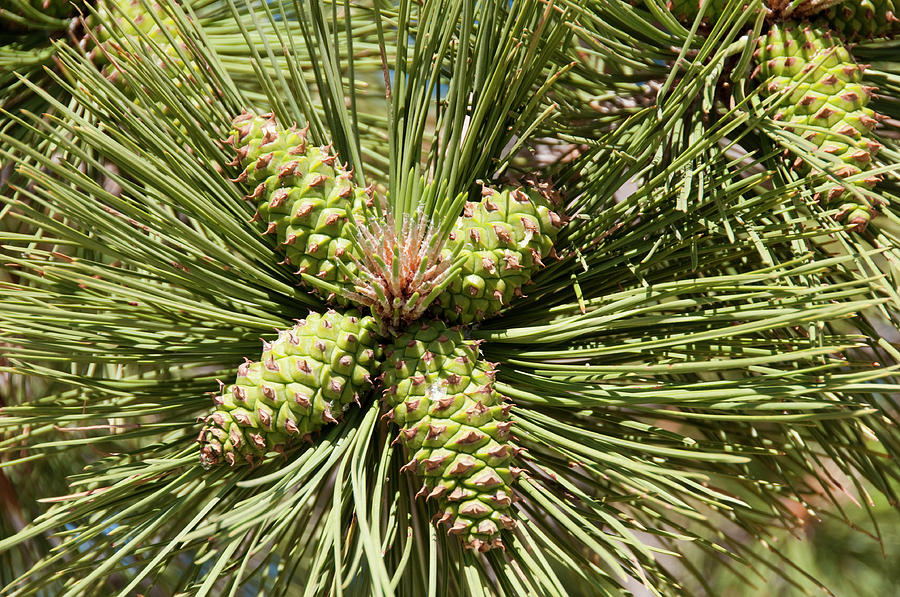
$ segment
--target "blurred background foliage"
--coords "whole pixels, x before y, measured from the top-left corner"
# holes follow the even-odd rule
[[[900,593],[900,526],[895,509],[881,494],[874,494],[870,505],[864,507],[848,500],[843,509],[848,520],[839,519],[825,510],[818,511],[819,518],[807,515],[805,523],[792,534],[782,532],[774,535],[770,542],[791,566],[777,559],[772,562],[784,570],[785,576],[777,575],[758,565],[759,575],[749,574],[739,578],[719,559],[707,556],[700,559],[698,565],[708,583],[712,595],[720,597],[793,597],[804,594],[816,595],[824,593],[810,579],[816,579],[835,597],[883,597]],[[766,546],[761,545],[755,549],[760,558],[771,559],[772,555]]]

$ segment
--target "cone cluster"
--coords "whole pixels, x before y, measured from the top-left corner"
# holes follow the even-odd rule
[[[251,221],[259,221],[266,234],[275,234],[283,261],[332,304],[369,309],[365,318],[354,312],[313,314],[266,346],[260,361],[242,364],[235,384],[222,389],[199,437],[202,465],[257,463],[269,452],[284,450],[294,438],[309,438],[328,423],[335,422],[351,403],[360,401],[376,377],[381,380],[387,416],[401,428],[399,438],[411,458],[404,468],[423,479],[418,497],[435,502],[439,510],[436,518],[472,549],[482,552],[502,546],[501,531],[514,528],[511,487],[520,470],[510,464],[518,451],[511,442],[510,404],[494,388],[495,366],[480,358],[478,342],[466,340],[460,329],[448,327],[443,321],[473,323],[498,313],[515,298],[547,259],[555,257],[553,245],[564,219],[552,210],[555,198],[547,185],[506,186],[498,190],[484,188],[479,201],[466,203],[448,237],[422,213],[397,221],[386,202],[356,184],[329,147],[310,146],[305,130],[280,127],[272,114],[244,113],[235,119],[227,143],[236,151],[232,166],[240,169],[234,181],[244,186],[258,210]],[[423,322],[426,311],[442,319]],[[387,361],[379,364],[381,350]]]
[[[271,451],[282,451],[296,439],[306,439],[326,425],[338,421],[346,409],[371,390],[373,373],[377,370],[380,350],[374,336],[374,320],[350,310],[345,314],[329,311],[322,315],[313,313],[290,329],[281,331],[275,341],[265,344],[260,361],[248,361],[239,367],[236,382],[221,391],[215,398],[216,410],[207,419],[199,438],[202,465],[211,467],[223,462],[231,466],[243,463],[255,464]]]
[[[511,484],[520,471],[510,465],[515,449],[509,441],[511,423],[508,419],[510,406],[493,387],[495,372],[490,363],[480,360],[477,342],[465,340],[458,329],[449,328],[439,320],[425,323],[418,322],[386,349],[383,378],[385,404],[391,409],[387,416],[402,428],[398,439],[406,447],[411,459],[403,468],[417,472],[423,483],[417,496],[436,501],[439,510],[437,522],[447,525],[450,533],[460,535],[468,546],[479,551],[501,546],[500,530],[514,528],[515,522],[509,513],[512,500]]]
[[[303,129],[279,127],[272,114],[259,116],[246,112],[233,121],[234,128],[228,141],[237,152],[233,164],[244,168],[235,181],[244,183],[254,190],[246,197],[255,203],[258,211],[253,218],[265,224],[265,234],[275,234],[279,248],[285,256],[283,263],[294,267],[297,274],[307,274],[324,281],[350,288],[348,276],[341,270],[338,261],[351,271],[355,271],[355,264],[350,254],[352,247],[350,217],[360,217],[363,205],[371,200],[370,192],[352,182],[352,173],[342,167],[331,148],[311,146]],[[348,304],[343,295],[328,293],[328,299],[339,304]]]
[[[871,167],[872,158],[881,146],[871,135],[878,121],[874,112],[867,106],[875,89],[862,84],[863,67],[856,64],[843,44],[828,31],[813,26],[783,27],[775,25],[761,41],[756,54],[759,77],[766,82],[765,93],[786,95],[778,105],[774,118],[790,125],[794,131],[815,144],[820,151],[834,158],[830,169],[839,178],[853,178],[845,183],[830,184],[820,195],[839,208],[837,217],[863,228],[875,212],[875,207],[864,196],[848,190],[847,185],[869,190],[882,178],[864,173]],[[797,158],[796,166],[805,168],[803,159]],[[806,127],[816,127],[823,130],[810,130]]]
[[[480,202],[468,202],[451,235],[445,250],[446,255],[453,254],[457,244],[463,244],[462,253],[464,260],[461,273],[437,299],[438,314],[448,322],[471,323],[496,314],[522,293],[521,289],[544,264],[543,260],[554,255],[553,244],[563,223],[561,217],[553,211],[549,201],[534,188],[526,187],[505,187],[499,191],[484,186]]]

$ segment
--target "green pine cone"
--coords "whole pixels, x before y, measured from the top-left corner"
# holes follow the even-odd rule
[[[171,62],[171,68],[179,70],[185,67],[176,49],[169,40],[167,34],[187,51],[187,47],[182,40],[175,20],[157,3],[150,4],[153,14],[149,14],[139,0],[126,0],[113,3],[108,1],[97,2],[96,11],[103,20],[116,25],[127,36],[138,38],[142,34],[161,47]],[[94,47],[89,56],[99,65],[104,65],[107,61],[104,51],[115,54],[121,50],[106,43],[110,38],[109,29],[97,24],[98,18],[93,16],[89,19],[100,47]]]
[[[828,27],[838,32],[851,41],[875,37],[889,37],[900,33],[900,0],[848,0],[830,8],[821,15]]]
[[[272,114],[261,116],[245,113],[234,120],[234,129],[228,141],[237,149],[234,164],[245,168],[235,181],[245,183],[255,189],[246,197],[256,202],[258,210],[256,217],[267,224],[266,234],[276,233],[279,246],[285,254],[284,262],[297,268],[296,274],[306,273],[327,282],[349,288],[350,282],[336,264],[339,260],[353,273],[357,268],[350,255],[352,247],[350,226],[347,219],[351,215],[361,222],[363,205],[372,203],[368,191],[352,182],[352,173],[341,166],[329,147],[312,147],[308,144],[305,131],[277,126]],[[328,299],[342,305],[347,305],[346,298],[329,293]]]
[[[385,350],[384,381],[384,399],[390,410],[388,414],[401,428],[398,440],[404,444],[411,458],[404,469],[417,471],[425,482],[416,497],[438,500],[440,522],[448,524],[450,533],[460,535],[468,547],[482,552],[502,545],[500,531],[516,526],[510,512],[512,495],[510,487],[520,470],[509,465],[516,450],[509,441],[511,422],[507,420],[510,406],[493,388],[494,372],[491,364],[479,359],[478,342],[464,340],[460,330],[449,328],[437,320],[429,323],[417,322]]]
[[[199,64],[191,59],[186,63],[181,54],[190,55],[190,50],[184,39],[175,19],[160,4],[153,2],[146,9],[140,0],[124,0],[120,2],[103,0],[96,2],[95,8],[97,15],[90,15],[87,20],[92,30],[92,35],[84,35],[83,46],[90,49],[88,55],[106,77],[117,84],[138,105],[141,101],[129,87],[126,73],[116,68],[124,62],[123,57],[135,58],[144,63],[151,55],[155,60],[155,64],[174,80],[179,87],[186,84],[194,89],[205,86],[208,95],[213,95],[213,90],[203,83]],[[179,118],[171,113],[167,106],[158,103],[157,108],[172,119],[172,125],[183,129]],[[191,98],[191,102],[199,113],[205,112],[204,100]],[[148,46],[152,55],[141,50],[144,45]]]
[[[797,28],[776,26],[760,41],[756,55],[759,77],[769,81],[765,89],[766,94],[789,94],[779,106],[774,118],[793,125],[822,127],[830,132],[817,132],[796,128],[796,132],[814,143],[820,151],[837,159],[832,168],[833,173],[842,178],[855,176],[869,169],[873,156],[881,146],[871,135],[877,123],[874,112],[867,107],[873,88],[862,85],[862,67],[856,64],[843,44],[827,31],[809,26]],[[875,206],[866,198],[847,191],[843,184],[831,184],[823,193],[830,205],[839,202],[837,219],[845,219],[862,230],[875,212]],[[846,182],[865,189],[872,189],[881,178],[873,175]],[[805,168],[803,161],[798,158],[794,165]]]
[[[462,251],[465,261],[461,272],[435,302],[437,313],[447,321],[469,323],[494,315],[510,303],[543,264],[543,259],[555,255],[553,244],[563,221],[551,208],[550,203],[536,190],[525,187],[506,187],[499,191],[485,187],[482,193],[482,202],[467,202],[464,213],[458,220],[444,251],[446,259],[452,254],[459,242],[464,244]]]
[[[236,381],[215,397],[216,409],[207,419],[199,438],[201,463],[208,468],[225,461],[231,466],[245,462],[255,464],[269,451],[281,451],[297,438],[308,439],[325,425],[339,420],[346,409],[372,388],[371,378],[377,370],[380,349],[374,337],[375,323],[372,317],[362,317],[354,310],[342,315],[333,310],[323,315],[313,313],[289,330],[281,331],[275,342],[265,343],[260,362],[247,361],[239,367]]]

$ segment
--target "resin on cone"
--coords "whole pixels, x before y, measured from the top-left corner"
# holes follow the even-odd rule
[[[325,425],[340,420],[345,410],[371,390],[380,350],[373,334],[376,322],[370,317],[363,317],[354,311],[344,314],[330,311],[322,315],[313,313],[290,329],[281,331],[275,341],[265,344],[260,362],[247,361],[239,368],[236,381],[215,397],[216,409],[207,419],[198,439],[201,445],[200,462],[208,468],[224,462],[232,466],[243,463],[257,464],[267,452],[282,450],[298,439],[308,440]]]
[[[832,182],[818,196],[830,206],[838,208],[837,218],[863,229],[875,212],[875,205],[863,194],[857,194],[844,187],[855,186],[860,189],[871,189],[882,179],[877,175],[864,175],[871,168],[872,158],[881,146],[871,135],[878,122],[874,113],[867,105],[874,90],[862,84],[863,67],[856,64],[843,44],[829,32],[812,26],[784,27],[775,25],[761,40],[755,56],[758,63],[757,74],[765,83],[764,93],[785,96],[777,106],[774,118],[785,123],[797,133],[817,146],[819,151],[835,158],[830,161],[832,173],[839,178],[855,177],[852,181]],[[804,161],[798,157],[794,165],[805,170]],[[807,130],[807,126],[821,127],[824,131]]]
[[[520,470],[509,465],[516,451],[509,439],[511,423],[508,419],[509,406],[494,388],[494,371],[492,365],[480,359],[477,342],[465,340],[458,329],[449,328],[439,321],[420,322],[414,324],[385,351],[384,374],[384,399],[389,409],[387,416],[401,427],[398,439],[406,448],[410,458],[404,469],[417,472],[424,482],[416,497],[436,501],[438,508],[438,523],[447,525],[450,533],[459,535],[468,547],[483,552],[502,545],[500,530],[514,528],[515,522],[511,515],[512,485]]]
[[[443,319],[453,322],[471,323],[496,314],[522,293],[521,289],[544,264],[544,260],[555,255],[553,245],[563,221],[546,198],[533,187],[505,187],[499,191],[484,186],[481,202],[468,202],[451,235],[445,252],[452,252],[458,243],[463,244],[462,254],[464,259],[461,273],[453,279],[446,291],[439,296],[436,302],[438,312]]]
[[[337,265],[338,260],[351,272],[355,267],[350,252],[352,248],[350,218],[359,213],[363,205],[372,201],[369,191],[353,183],[351,172],[342,167],[330,147],[316,147],[309,144],[305,131],[278,126],[272,114],[260,116],[245,112],[233,121],[234,129],[228,141],[236,149],[236,158],[232,165],[240,165],[244,169],[235,180],[254,190],[246,196],[255,203],[258,211],[254,218],[263,221],[266,234],[275,234],[278,245],[285,255],[283,263],[293,266],[297,274],[306,274],[333,285],[342,285],[352,290],[348,277]],[[328,292],[328,299],[341,304],[348,304],[342,295]],[[314,285],[314,290],[323,291]]]

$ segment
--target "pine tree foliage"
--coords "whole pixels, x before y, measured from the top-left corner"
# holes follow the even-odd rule
[[[609,151],[605,131],[630,121],[625,134],[640,128],[652,138],[635,157],[637,163],[667,164],[687,147],[704,146],[704,153],[681,162],[681,170],[662,176],[658,166],[636,171],[636,180],[674,195],[680,211],[690,212],[692,221],[700,220],[709,233],[732,244],[740,235],[756,244],[765,262],[777,263],[777,254],[764,239],[774,230],[780,245],[785,239],[779,232],[787,227],[804,232],[804,250],[811,248],[826,255],[836,252],[857,256],[852,271],[863,277],[882,274],[895,277],[897,159],[897,112],[889,81],[896,76],[897,63],[889,58],[897,43],[884,37],[896,32],[896,22],[884,14],[879,18],[890,27],[871,39],[840,35],[842,3],[816,16],[815,23],[852,57],[846,65],[855,80],[862,73],[859,101],[868,93],[873,112],[864,118],[869,126],[880,121],[865,143],[876,150],[865,158],[866,170],[852,176],[828,145],[851,143],[843,124],[816,118],[831,104],[810,103],[808,123],[792,127],[783,115],[803,98],[768,91],[778,84],[759,61],[769,42],[758,41],[783,28],[799,30],[808,26],[803,20],[772,15],[764,3],[705,3],[679,23],[665,7],[650,1],[629,6],[619,3],[607,8],[593,4],[580,10],[575,28],[585,49],[579,50],[573,85],[561,88],[560,104],[566,106],[564,123],[577,123],[565,138],[595,147],[581,156],[589,168]],[[822,70],[811,62],[805,70],[796,62],[799,43],[784,52],[804,74],[796,76],[791,92],[821,88],[811,80]],[[870,210],[875,219],[854,221],[860,229],[833,235],[836,224],[845,223],[854,203]],[[729,183],[748,186],[741,202],[723,202],[717,197],[718,189]],[[619,205],[622,213],[636,213],[648,207],[638,194]],[[873,291],[897,301],[894,283]],[[760,211],[760,197],[769,193],[783,195]],[[896,308],[881,310],[880,317],[895,319]],[[831,61],[833,52],[822,52],[822,59]],[[874,249],[884,257],[870,257]],[[605,43],[613,35],[617,43]]]
[[[216,28],[167,0],[159,2],[191,36],[181,58],[206,67],[172,74],[168,47],[112,26],[109,40],[128,50],[114,62],[123,86],[72,44],[52,46],[60,68],[20,82],[47,112],[7,111],[0,153],[28,183],[3,194],[0,342],[5,346],[1,373],[50,386],[44,391],[25,391],[0,407],[0,499],[23,515],[0,540],[3,592],[16,595],[207,594],[512,595],[624,594],[641,587],[660,596],[710,592],[697,553],[716,559],[743,580],[790,565],[755,549],[823,508],[841,512],[844,494],[897,501],[897,293],[894,281],[897,141],[891,120],[874,130],[881,148],[869,169],[883,179],[871,189],[846,189],[881,206],[863,231],[816,198],[817,190],[851,184],[828,169],[826,156],[774,117],[780,101],[751,76],[756,40],[772,26],[761,2],[706,4],[684,25],[662,3],[505,1],[329,3],[276,0],[237,20],[240,69],[220,68],[228,52],[210,41]],[[497,420],[509,425],[510,502],[503,511],[516,523],[483,530],[491,545],[467,544],[432,522],[448,504],[421,494],[423,467],[410,466],[410,446],[387,415],[399,405],[377,386],[349,405],[342,419],[247,466],[201,467],[197,437],[214,408],[220,380],[234,380],[241,363],[307,315],[330,307],[313,276],[296,274],[257,221],[227,136],[241,112],[269,113],[286,128],[295,123],[314,146],[330,146],[358,183],[384,199],[359,226],[428,222],[438,243],[447,241],[467,202],[481,201],[482,185],[498,189],[532,175],[562,197],[557,209],[568,221],[553,238],[555,253],[501,312],[454,331],[489,373]],[[882,89],[869,105],[894,117],[900,80],[890,41],[872,40],[850,47],[856,59],[873,62],[865,77]],[[381,326],[382,342],[389,347],[403,331]],[[56,487],[28,481],[37,475],[55,478]],[[798,570],[797,588],[817,586]],[[361,254],[366,239],[350,235]],[[797,154],[810,165],[792,169]]]
[[[103,0],[95,3],[75,2],[54,2],[56,12],[41,6],[41,11],[31,5],[43,2],[15,2],[1,9],[0,22],[9,23],[0,37],[0,107],[13,113],[26,112],[41,114],[53,110],[53,104],[32,90],[34,85],[48,90],[56,101],[69,104],[64,87],[57,85],[53,73],[72,82],[71,74],[63,68],[58,53],[63,46],[85,53],[113,79],[118,79],[117,71],[112,65],[122,53],[158,53],[160,65],[173,77],[191,79],[190,70],[197,69],[212,71],[219,87],[223,81],[218,73],[227,72],[229,84],[240,86],[244,93],[257,101],[266,96],[261,91],[262,80],[248,63],[248,57],[263,54],[271,55],[277,66],[267,62],[258,64],[273,78],[276,72],[286,78],[309,73],[311,57],[303,45],[293,58],[296,70],[289,73],[282,45],[270,43],[277,30],[267,22],[268,11],[250,2],[231,2],[196,0],[175,5],[137,0],[120,3]],[[365,57],[377,55],[378,48],[363,39],[375,29],[371,24],[355,32],[361,39],[356,41],[354,67],[361,70],[371,70],[380,64],[380,60]],[[15,119],[3,118],[0,122],[5,133],[28,143],[41,142],[27,127],[20,127]],[[194,62],[200,55],[189,58],[192,46],[198,42],[215,49],[214,62]],[[303,32],[295,19],[287,18],[279,23],[281,35],[298,36]],[[6,185],[11,169],[7,167],[0,182]],[[52,154],[54,146],[46,146],[43,152]],[[106,43],[112,35],[115,43]]]

